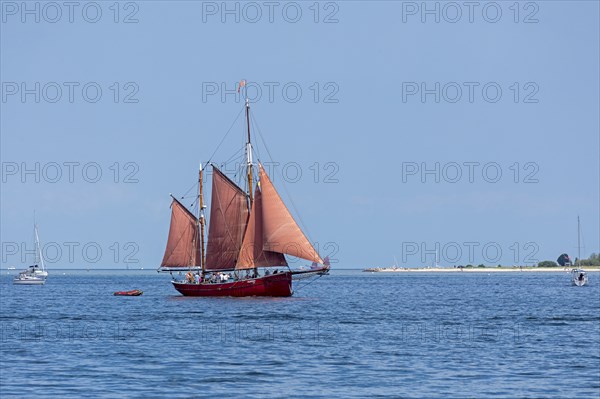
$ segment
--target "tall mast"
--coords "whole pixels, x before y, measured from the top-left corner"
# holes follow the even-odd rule
[[[577,258],[578,260],[577,264],[578,268],[581,264],[580,245],[580,218],[578,214],[577,221],[577,226],[578,248],[578,254]]]
[[[249,113],[250,111],[249,100],[247,96],[247,90],[246,93],[246,97],[245,104],[246,110],[247,132],[247,142],[246,146],[247,164],[248,193],[250,201],[250,206],[252,206],[253,200],[253,190],[252,167],[252,153],[250,133],[250,126]]]
[[[252,166],[252,152],[250,132],[250,116],[249,114],[250,110],[249,99],[247,95],[247,87],[246,90],[246,98],[245,103],[246,111],[247,133],[247,144],[246,146],[247,164],[248,194],[249,200],[249,208],[252,209],[253,199],[253,189]],[[256,265],[254,268],[254,276],[257,277],[258,273]]]
[[[200,163],[199,176],[199,213],[198,218],[200,226],[201,248],[201,257],[200,261],[201,263],[202,275],[204,275],[205,267],[205,248],[204,244],[205,240],[205,224],[204,209],[207,207],[204,205],[203,190],[203,176],[202,163]]]
[[[34,208],[33,217],[33,222],[34,227],[33,236],[35,251],[33,263],[36,264],[38,263],[38,255],[39,251],[37,242],[36,233],[37,226],[36,225],[36,212]]]

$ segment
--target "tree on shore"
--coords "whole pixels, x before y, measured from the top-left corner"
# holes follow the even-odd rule
[[[579,265],[584,266],[600,266],[600,254],[592,253],[588,259],[582,259],[580,263],[578,258],[575,258],[575,261],[571,264],[565,264],[565,266],[575,266]],[[538,263],[538,267],[555,267],[559,265],[555,262],[549,261],[543,261]],[[559,260],[561,259],[559,256]]]
[[[557,267],[558,265],[556,262],[548,260],[543,261],[539,262],[537,266],[540,267]]]
[[[592,253],[589,257],[588,259],[582,259],[581,262],[581,266],[600,266],[600,254]]]

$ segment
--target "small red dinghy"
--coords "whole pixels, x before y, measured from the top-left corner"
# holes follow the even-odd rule
[[[114,292],[114,296],[139,296],[143,294],[143,291],[139,290],[135,289],[137,290],[126,291],[122,291]]]

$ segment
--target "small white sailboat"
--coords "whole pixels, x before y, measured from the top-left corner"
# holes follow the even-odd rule
[[[581,255],[580,251],[581,247],[580,242],[580,220],[578,215],[578,250],[577,263],[576,266],[578,267],[571,270],[571,280],[573,285],[578,286],[585,286],[588,282],[588,278],[587,274],[585,270],[581,269]]]
[[[36,258],[34,264],[30,266],[25,270],[20,272],[13,280],[13,284],[18,285],[44,285],[49,274],[46,270],[41,248],[37,226],[34,220],[34,238],[35,254]]]
[[[587,284],[588,282],[588,278],[587,273],[586,271],[582,269],[577,268],[571,270],[572,282],[573,285],[579,286],[583,286]]]

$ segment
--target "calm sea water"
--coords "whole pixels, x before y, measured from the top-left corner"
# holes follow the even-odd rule
[[[0,397],[73,398],[83,397],[130,398],[256,397],[433,398],[532,397],[599,398],[600,394],[600,274],[590,272],[590,285],[573,288],[566,273],[421,274],[417,273],[387,274],[336,271],[301,289],[291,298],[276,299],[182,298],[170,285],[169,276],[146,271],[130,272],[52,272],[46,286],[13,286],[5,270],[1,278],[1,323]],[[142,297],[113,297],[113,290],[143,289]]]

